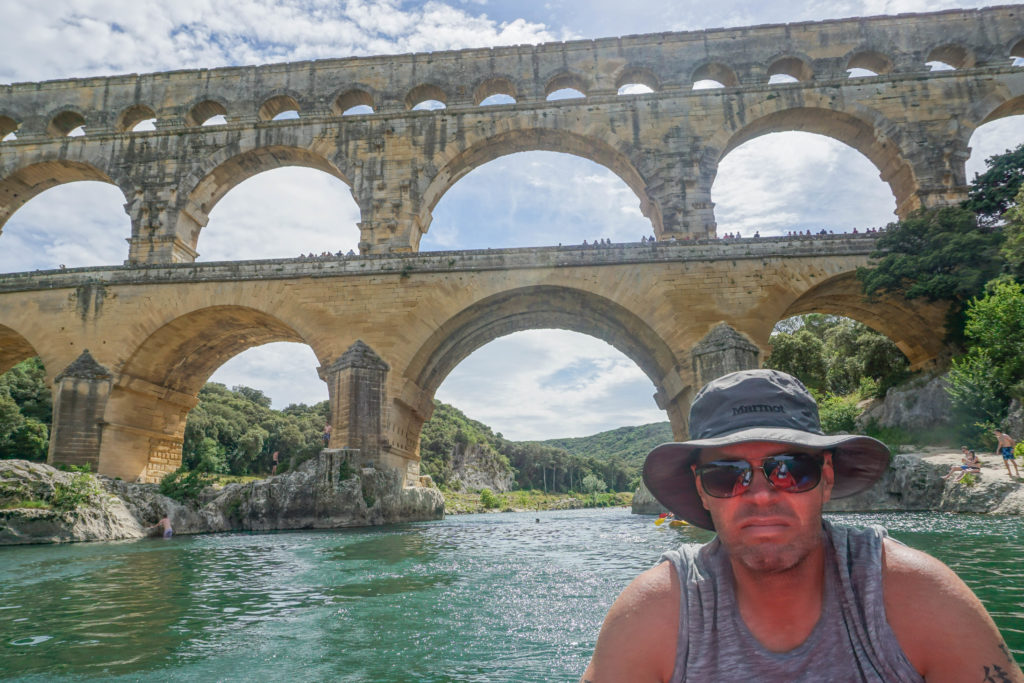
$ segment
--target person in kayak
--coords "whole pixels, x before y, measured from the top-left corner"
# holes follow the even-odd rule
[[[659,445],[646,458],[642,478],[654,497],[679,518],[718,534],[711,542],[664,553],[661,562],[635,579],[614,602],[601,628],[594,654],[581,680],[588,682],[773,681],[1024,681],[991,617],[969,588],[942,562],[889,538],[881,527],[861,529],[829,524],[821,515],[827,501],[868,490],[888,468],[889,452],[883,443],[866,436],[822,434],[815,400],[797,378],[775,370],[749,370],[730,374],[708,383],[692,401],[689,424],[692,441]]]

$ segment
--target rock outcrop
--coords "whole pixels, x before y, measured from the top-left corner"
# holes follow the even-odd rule
[[[444,518],[444,498],[438,489],[428,486],[404,487],[397,471],[354,467],[349,451],[330,449],[301,465],[296,471],[247,484],[230,484],[220,489],[206,488],[195,504],[183,504],[159,493],[158,485],[132,483],[95,476],[103,493],[71,511],[33,508],[0,509],[0,545],[7,544],[138,538],[148,534],[148,527],[167,515],[177,535],[238,530],[261,531],[287,529],[356,527]],[[13,460],[0,462],[0,506],[16,499],[52,501],[56,484],[70,482],[72,475],[41,464]]]
[[[509,492],[514,484],[514,476],[507,463],[501,460],[502,456],[491,448],[477,444],[470,444],[464,448],[457,444],[452,451],[452,468],[451,481],[458,481],[464,490],[481,490],[486,488],[499,493]]]
[[[953,411],[952,405],[945,389],[946,384],[945,375],[923,375],[901,385],[888,390],[884,399],[872,401],[857,419],[857,427],[860,432],[869,424],[873,422],[881,427],[897,428],[910,433],[924,433],[947,426],[950,422]]]
[[[653,496],[641,480],[640,485],[632,498],[631,511],[634,514],[648,514],[657,515],[668,511]]]

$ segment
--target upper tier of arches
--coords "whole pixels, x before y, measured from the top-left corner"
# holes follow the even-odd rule
[[[1024,54],[1024,15],[1011,6],[991,8],[728,29],[632,36],[575,42],[307,62],[48,82],[42,89],[36,84],[17,84],[0,88],[0,140],[105,133],[145,132],[138,123],[155,120],[157,128],[197,127],[213,120],[231,123],[346,114],[373,114],[420,109],[423,102],[438,103],[446,108],[480,106],[489,96],[504,95],[518,103],[541,102],[554,92],[568,87],[587,97],[614,96],[627,85],[643,86],[656,93],[692,89],[696,83],[712,83],[728,88],[764,85],[771,81],[808,82],[869,75],[884,76],[927,72],[936,65],[951,69],[1009,67]]]

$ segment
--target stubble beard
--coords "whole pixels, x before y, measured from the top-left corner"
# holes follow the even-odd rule
[[[725,547],[731,560],[739,564],[750,572],[757,574],[773,574],[784,573],[797,567],[807,559],[822,543],[822,531],[820,525],[801,529],[788,542],[782,543],[768,542],[750,543],[728,537],[724,537],[719,533],[721,541]]]

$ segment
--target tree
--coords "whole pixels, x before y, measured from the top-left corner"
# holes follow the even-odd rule
[[[607,485],[601,478],[593,474],[589,474],[583,478],[581,486],[584,492],[591,494],[601,493],[607,490]]]
[[[1024,144],[1013,149],[986,159],[987,170],[983,173],[976,175],[968,192],[968,198],[962,205],[968,210],[976,214],[983,225],[991,225],[999,221],[1005,212],[1014,205],[1024,179]]]
[[[1015,205],[1004,214],[1005,222],[1004,229],[1005,239],[1000,253],[1007,262],[1007,271],[1019,281],[1024,279],[1024,186],[1018,192],[1015,199]]]
[[[782,332],[773,335],[770,340],[771,350],[764,363],[765,367],[781,370],[797,377],[810,388],[824,388],[828,369],[825,360],[825,343],[809,329],[802,328],[791,334]]]
[[[870,298],[889,293],[901,295],[908,299],[923,298],[929,301],[948,301],[951,305],[946,331],[952,340],[961,341],[963,310],[967,301],[983,292],[985,283],[999,273],[1003,264],[999,251],[1003,237],[1001,231],[980,226],[974,213],[964,207],[943,207],[936,209],[918,210],[902,221],[890,225],[877,241],[878,250],[872,256],[879,261],[874,268],[858,268],[857,274],[865,294]]]

